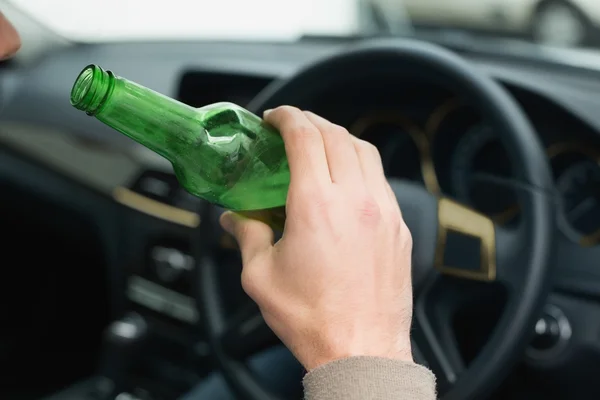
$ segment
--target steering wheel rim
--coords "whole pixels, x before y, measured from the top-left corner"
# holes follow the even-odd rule
[[[396,181],[390,182],[397,196],[407,223],[413,235],[413,277],[415,288],[415,305],[414,320],[419,334],[429,345],[423,353],[435,359],[436,372],[443,399],[465,399],[481,397],[497,386],[522,354],[549,291],[551,259],[553,250],[556,208],[553,199],[553,183],[549,166],[542,145],[521,109],[500,85],[476,70],[460,57],[438,46],[414,40],[372,40],[312,64],[290,78],[271,84],[248,107],[258,114],[282,104],[291,104],[306,108],[325,82],[350,83],[355,79],[376,73],[407,76],[436,81],[477,105],[484,118],[496,132],[501,132],[500,140],[507,149],[515,174],[515,181],[502,182],[515,189],[522,211],[522,222],[515,232],[496,226],[486,217],[448,199],[438,198],[414,184]],[[449,275],[470,279],[501,282],[507,288],[509,299],[503,314],[488,342],[466,370],[452,379],[454,367],[448,355],[439,340],[432,339],[433,325],[428,322],[426,302],[442,276]],[[252,342],[255,350],[273,343],[272,335],[256,309],[245,310],[230,323],[223,312],[222,297],[216,283],[217,266],[204,245],[198,252],[199,289],[196,296],[199,308],[203,310],[205,326],[217,361],[228,383],[241,397],[253,400],[276,400],[279,396],[269,392],[254,377],[242,359],[248,354],[230,349]],[[444,246],[450,234],[455,232],[480,239],[481,272],[470,274],[445,265],[444,256],[448,253],[460,254],[461,250]],[[421,355],[421,348],[417,346],[414,356]]]

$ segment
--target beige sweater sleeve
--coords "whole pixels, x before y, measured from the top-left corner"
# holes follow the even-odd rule
[[[377,357],[351,357],[328,363],[313,370],[305,376],[303,382],[305,394],[305,400],[393,400],[399,399],[422,400],[436,400],[435,376],[426,368],[414,363]]]

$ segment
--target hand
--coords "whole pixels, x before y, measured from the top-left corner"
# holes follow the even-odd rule
[[[0,11],[0,60],[6,59],[14,54],[20,48],[21,44],[20,38],[16,30],[4,16]]]
[[[308,371],[334,360],[354,356],[375,356],[412,361],[410,336],[412,309],[411,262],[412,237],[402,218],[397,201],[385,178],[379,153],[375,147],[350,135],[347,130],[316,115],[286,105],[265,113],[265,120],[278,129],[283,137],[290,166],[291,180],[286,207],[287,217],[283,237],[273,245],[273,231],[263,222],[227,212],[221,218],[222,226],[237,239],[243,258],[242,284],[245,291],[259,306],[266,322]]]

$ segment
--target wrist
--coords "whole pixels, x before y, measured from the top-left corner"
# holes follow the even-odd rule
[[[364,345],[352,345],[340,346],[339,344],[330,346],[323,346],[329,351],[322,351],[317,354],[310,355],[299,360],[307,371],[309,371],[331,362],[343,359],[355,357],[373,357],[414,363],[410,339],[404,340],[404,339],[397,342],[392,345],[386,346],[379,342],[375,342]]]

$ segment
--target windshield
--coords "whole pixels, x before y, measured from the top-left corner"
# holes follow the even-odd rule
[[[356,33],[356,8],[352,7],[357,0],[147,0],[12,0],[13,4],[61,35],[69,39],[80,41],[179,39],[294,40],[306,33],[333,35],[347,35]]]
[[[321,35],[342,36],[369,33],[403,34],[434,30],[468,33],[482,37],[514,38],[542,44],[565,47],[596,47],[600,41],[600,0],[547,1],[543,0],[167,0],[16,0],[11,2],[66,38],[78,41],[195,39],[272,40],[280,41],[294,40],[304,35]]]

